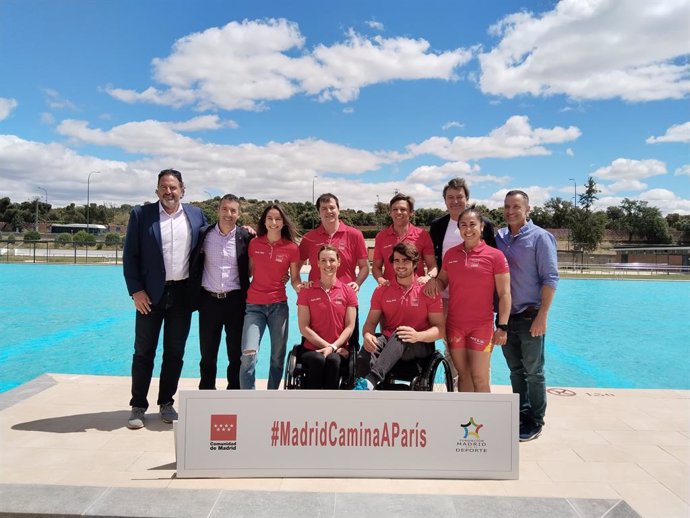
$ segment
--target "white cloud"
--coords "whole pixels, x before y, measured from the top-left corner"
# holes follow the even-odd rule
[[[610,193],[614,193],[622,191],[640,191],[648,188],[648,185],[635,179],[624,179],[615,182],[611,184],[607,185],[608,191]]]
[[[519,94],[544,95],[564,94],[575,99],[606,99],[618,97],[630,101],[646,101],[666,99],[680,99],[690,94],[690,66],[687,60],[690,49],[688,22],[690,18],[690,3],[686,0],[657,0],[653,2],[605,0],[561,0],[552,11],[541,14],[522,12],[507,16],[491,28],[490,32],[501,39],[493,49],[480,55],[481,73],[480,84],[483,92],[511,98]]]
[[[176,41],[169,57],[153,59],[154,78],[167,88],[150,87],[141,92],[109,86],[105,90],[115,98],[128,103],[143,102],[173,106],[195,105],[197,109],[254,110],[263,109],[267,101],[284,100],[300,93],[316,96],[321,100],[335,99],[341,102],[348,102],[357,98],[362,87],[378,83],[396,80],[432,79],[455,80],[455,68],[471,59],[471,51],[460,49],[437,53],[430,50],[430,44],[424,39],[366,37],[349,30],[345,41],[331,46],[317,45],[311,51],[304,49],[305,41],[296,23],[283,19],[229,22],[222,28],[213,28],[186,36]]]
[[[13,110],[18,106],[18,102],[12,98],[4,98],[0,97],[0,121],[1,121],[9,117]]]
[[[40,117],[43,124],[52,125],[55,123],[55,118],[53,114],[49,112],[43,112]]]
[[[372,19],[365,22],[367,26],[371,28],[372,29],[379,31],[384,31],[384,24],[378,21]]]
[[[574,152],[571,147],[566,149],[566,154],[571,157],[574,156]]]
[[[676,169],[674,173],[674,176],[679,176],[683,175],[690,176],[690,164],[686,164]]]
[[[51,109],[67,109],[75,111],[78,111],[78,107],[71,101],[61,96],[56,90],[49,88],[44,88],[43,91],[46,97],[46,101],[48,105]]]
[[[457,121],[449,121],[442,125],[442,130],[446,131],[447,130],[453,128],[463,128],[464,126],[465,125]]]
[[[610,181],[637,180],[660,175],[667,174],[666,166],[663,162],[654,159],[642,160],[638,160],[619,158],[612,162],[610,166],[602,167],[593,172],[591,176]]]
[[[664,189],[656,188],[639,194],[638,198],[648,202],[650,206],[659,208],[662,214],[677,213],[686,215],[690,213],[690,200],[684,199],[681,198],[671,191]]]
[[[342,109],[343,113],[347,114],[351,114],[355,111],[353,107],[347,107]]]
[[[665,134],[660,137],[655,137],[653,136],[646,139],[646,143],[651,144],[662,142],[682,142],[686,143],[690,142],[690,121],[682,124],[674,125],[667,129]]]
[[[485,205],[490,208],[496,208],[503,207],[506,194],[511,190],[521,190],[528,194],[531,207],[542,206],[546,201],[552,197],[552,192],[554,188],[549,186],[545,187],[533,185],[524,187],[516,186],[501,189],[495,192],[487,199],[477,200],[476,198],[474,201]]]
[[[504,125],[491,131],[488,136],[474,137],[456,137],[451,140],[445,137],[433,137],[426,140],[421,143],[408,146],[409,151],[415,155],[430,154],[452,161],[478,159],[490,157],[499,158],[508,158],[522,156],[547,155],[551,153],[544,145],[571,141],[576,139],[582,134],[577,127],[572,126],[568,128],[556,127],[550,129],[542,128],[531,128],[527,116],[511,116]]]

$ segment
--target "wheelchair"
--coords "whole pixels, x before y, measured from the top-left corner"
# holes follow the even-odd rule
[[[435,350],[432,354],[426,357],[409,360],[399,360],[380,383],[376,385],[376,390],[400,390],[446,392],[453,392],[453,380],[449,363],[440,351]]]
[[[284,378],[284,389],[289,390],[298,390],[306,387],[306,381],[308,374],[308,370],[305,364],[301,363],[301,354],[307,350],[303,346],[304,339],[302,343],[294,345],[287,357]],[[356,351],[350,348],[350,353],[347,359],[342,359],[340,367],[340,377],[338,387],[341,390],[350,390],[354,387],[355,377]]]

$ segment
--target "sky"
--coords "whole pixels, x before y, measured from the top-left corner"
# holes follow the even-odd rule
[[[341,207],[372,211],[377,201],[387,202],[397,191],[414,196],[417,207],[443,207],[441,188],[451,177],[464,177],[469,184],[471,201],[499,208],[508,189],[525,189],[534,207],[555,196],[571,201],[591,175],[601,190],[596,208],[618,205],[625,197],[647,201],[664,213],[690,214],[690,0],[485,0],[481,2],[424,0],[287,1],[37,0],[0,0],[0,196],[19,202],[42,197],[54,206],[85,205],[88,187],[91,202],[119,205],[155,201],[156,173],[170,167],[182,172],[186,186],[185,201],[198,201],[227,193],[264,200],[308,201],[326,191],[338,195]]]

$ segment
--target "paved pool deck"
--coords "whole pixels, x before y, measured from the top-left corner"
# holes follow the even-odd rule
[[[47,374],[0,395],[0,516],[133,516],[188,517],[253,516],[396,517],[416,516],[509,517],[690,517],[690,391],[583,388],[550,388],[547,424],[540,439],[520,445],[520,475],[518,480],[300,479],[291,478],[249,479],[176,479],[172,425],[165,425],[151,407],[145,430],[127,430],[129,377]],[[195,390],[197,380],[183,378],[179,389]],[[510,392],[508,386],[493,386],[494,392]]]

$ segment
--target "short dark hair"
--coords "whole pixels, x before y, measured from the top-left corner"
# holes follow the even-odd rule
[[[528,205],[529,205],[529,197],[526,192],[525,192],[521,190],[511,190],[506,193],[505,197],[507,198],[507,197],[516,195],[520,195],[524,198]]]
[[[390,256],[389,257],[389,262],[392,264],[394,261],[394,253],[397,252],[413,262],[414,265],[416,266],[419,261],[420,257],[419,251],[414,244],[402,241],[396,244],[393,248]]]
[[[183,187],[184,183],[182,178],[182,174],[178,171],[174,169],[166,169],[161,171],[158,175],[157,180],[159,184],[161,178],[165,176],[172,176],[176,178]]]
[[[336,257],[340,260],[341,256],[339,250],[335,247],[326,243],[319,248],[317,255],[317,262],[320,258],[320,254],[324,251],[332,251],[336,253]]]
[[[414,211],[414,205],[415,201],[413,197],[402,193],[396,193],[389,203],[389,208],[391,208],[393,204],[399,201],[406,201],[408,204],[411,213]]]
[[[220,200],[219,205],[224,201],[228,200],[226,201],[236,202],[241,205],[240,200],[236,195],[228,193],[223,196]]]
[[[463,178],[456,177],[448,181],[448,183],[444,186],[442,195],[443,195],[444,200],[449,189],[458,190],[463,190],[467,199],[469,199],[470,195],[469,189],[466,182]]]
[[[325,193],[320,195],[317,199],[315,203],[315,206],[317,210],[317,212],[320,208],[321,203],[324,203],[331,199],[335,201],[337,207],[339,210],[339,201],[337,197],[333,194],[331,193]]]

